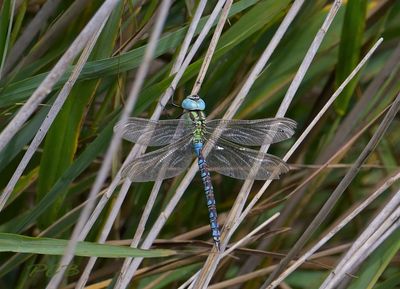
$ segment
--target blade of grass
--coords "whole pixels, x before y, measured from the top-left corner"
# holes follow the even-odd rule
[[[200,89],[205,77],[209,66],[222,32],[222,30],[228,17],[233,1],[231,0],[227,0],[223,9],[217,25],[209,45],[199,72],[194,85],[191,92],[191,95],[196,95],[199,93]]]
[[[11,252],[56,255],[62,255],[68,243],[68,240],[55,239],[49,238],[41,238],[5,233],[0,233],[0,252]],[[79,256],[95,256],[105,258],[118,258],[128,256],[149,258],[170,256],[176,254],[176,251],[162,249],[154,250],[145,250],[120,246],[102,244],[87,242],[78,242],[76,253]]]
[[[11,34],[15,8],[16,0],[5,0],[3,3],[0,16],[0,73],[0,79],[2,79],[4,72],[4,67],[8,50],[9,48]]]
[[[342,29],[342,34],[339,49],[339,57],[337,65],[335,80],[337,88],[358,63],[360,57],[366,18],[367,5],[368,1],[364,0],[348,0],[346,7],[344,22]],[[336,110],[339,115],[343,115],[347,111],[350,100],[354,92],[357,83],[354,79],[343,92],[342,94],[334,105]]]

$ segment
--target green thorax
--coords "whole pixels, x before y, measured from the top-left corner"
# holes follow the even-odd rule
[[[196,142],[203,142],[204,137],[205,123],[205,115],[203,111],[190,111],[188,112],[190,119],[194,125],[193,137],[193,141]]]

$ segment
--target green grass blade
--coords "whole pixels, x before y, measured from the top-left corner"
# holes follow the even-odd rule
[[[36,254],[57,255],[63,255],[65,249],[68,243],[68,240],[45,238],[39,238],[7,233],[0,233],[0,252],[32,253]],[[145,250],[122,246],[110,245],[88,242],[79,242],[76,249],[75,254],[78,256],[83,256],[88,257],[93,256],[105,258],[141,257],[150,258],[171,256],[177,253],[171,250],[158,249],[156,250]]]
[[[360,58],[366,20],[367,0],[349,0],[347,4],[343,26],[339,50],[339,55],[336,73],[336,77],[335,81],[336,87],[338,87],[359,62]],[[335,109],[338,114],[342,115],[346,112],[358,81],[357,79],[354,79],[344,90],[335,102]]]
[[[3,3],[0,13],[0,64],[1,64],[0,68],[2,68],[4,53],[6,53],[6,48],[9,35],[8,34],[10,22],[11,14],[11,4],[12,0],[4,0]]]
[[[399,288],[400,282],[400,273],[396,273],[392,275],[392,277],[382,282],[381,282],[374,287],[374,289],[394,289]]]

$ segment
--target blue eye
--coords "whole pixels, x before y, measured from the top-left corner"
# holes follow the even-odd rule
[[[184,99],[181,106],[185,109],[190,111],[195,110],[199,110],[201,111],[205,109],[205,102],[201,99],[195,100],[187,98],[185,99]]]

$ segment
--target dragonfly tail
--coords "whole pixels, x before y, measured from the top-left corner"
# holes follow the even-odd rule
[[[217,217],[216,203],[212,184],[210,174],[208,170],[206,162],[202,154],[199,152],[198,159],[198,164],[201,177],[203,183],[207,206],[208,207],[210,224],[212,237],[215,245],[218,251],[220,250],[220,232]]]

